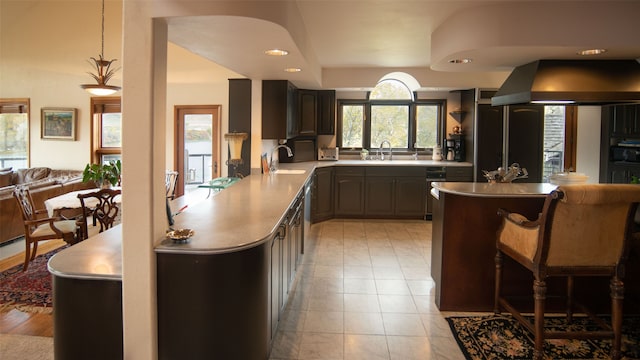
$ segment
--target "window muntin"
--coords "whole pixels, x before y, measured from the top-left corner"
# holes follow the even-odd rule
[[[395,79],[386,79],[379,82],[369,95],[370,100],[413,100],[413,95],[411,91],[407,86],[407,85],[400,81]]]

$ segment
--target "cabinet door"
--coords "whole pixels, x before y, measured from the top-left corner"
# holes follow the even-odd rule
[[[293,84],[287,82],[287,100],[286,117],[287,139],[289,139],[298,136],[300,133],[300,119],[298,114],[297,89]]]
[[[312,135],[316,135],[317,113],[318,115],[317,100],[317,91],[313,90],[301,90],[298,91],[300,123],[299,135],[303,135],[307,136]]]
[[[409,217],[422,218],[426,214],[425,205],[427,200],[427,196],[430,196],[427,191],[425,182],[425,178],[417,177],[398,177],[395,182],[395,215],[402,217]]]
[[[365,215],[372,216],[392,216],[395,212],[394,206],[395,190],[395,178],[388,176],[367,176],[365,182]]]
[[[623,136],[640,137],[640,125],[637,116],[637,105],[618,105],[613,107],[613,113],[611,127],[611,132],[613,136]]]
[[[288,81],[278,80],[266,80],[262,82],[262,139],[285,139],[287,135],[288,99]]]
[[[339,216],[343,215],[352,216],[362,216],[364,213],[364,176],[340,175],[336,174],[335,179],[335,214]]]
[[[317,105],[318,109],[317,126],[317,135],[335,135],[335,103],[336,99],[335,90],[318,90]]]
[[[477,142],[476,181],[484,181],[482,170],[486,170],[490,171],[502,166],[503,148],[503,107],[493,107],[488,104],[478,104],[478,110],[475,141]]]
[[[332,218],[334,214],[334,171],[332,167],[328,168],[316,168],[314,175],[314,180],[312,190],[312,222],[314,223]]]
[[[519,163],[521,167],[526,168],[528,172],[528,178],[520,180],[517,182],[542,183],[543,157],[543,138],[544,116],[544,106],[540,105],[511,105],[509,108],[509,116],[508,125],[509,129],[508,158],[508,167],[513,163]]]

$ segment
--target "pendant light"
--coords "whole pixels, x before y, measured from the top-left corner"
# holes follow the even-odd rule
[[[95,66],[96,74],[89,72],[88,74],[92,76],[97,82],[97,84],[82,84],[81,87],[93,95],[100,96],[110,95],[120,90],[121,87],[106,84],[118,69],[111,69],[112,63],[118,59],[106,60],[104,58],[104,7],[105,2],[102,0],[101,46],[101,52],[98,59],[92,57],[87,61]]]

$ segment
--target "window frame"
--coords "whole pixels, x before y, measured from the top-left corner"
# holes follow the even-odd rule
[[[91,138],[91,152],[90,157],[92,163],[101,163],[101,159],[103,155],[122,155],[122,147],[102,147],[102,118],[101,114],[106,113],[121,113],[121,97],[117,97],[92,97],[91,100]]]
[[[30,167],[31,147],[31,121],[30,102],[30,98],[2,98],[0,101],[0,113],[13,113],[26,114],[27,118],[27,138],[26,140],[27,144],[26,149],[27,153],[26,158],[26,168]]]
[[[434,105],[438,106],[437,125],[436,133],[437,137],[436,142],[442,146],[445,131],[447,99],[418,99],[417,94],[414,93],[414,100],[370,100],[367,93],[367,99],[337,99],[337,125],[336,144],[340,149],[340,153],[351,154],[357,154],[363,149],[378,149],[379,143],[372,147],[371,140],[371,110],[372,106],[382,106],[387,105],[392,106],[405,105],[409,106],[408,143],[406,148],[393,148],[394,153],[403,154],[409,154],[417,151],[420,154],[432,154],[433,148],[419,148],[413,147],[417,139],[417,106]],[[344,148],[342,145],[342,136],[343,132],[342,115],[344,105],[360,105],[364,107],[363,132],[363,146],[358,148],[354,147]]]

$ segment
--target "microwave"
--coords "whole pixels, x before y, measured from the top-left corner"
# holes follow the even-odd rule
[[[611,149],[611,160],[616,161],[636,162],[640,162],[640,147],[632,146],[613,146]]]

